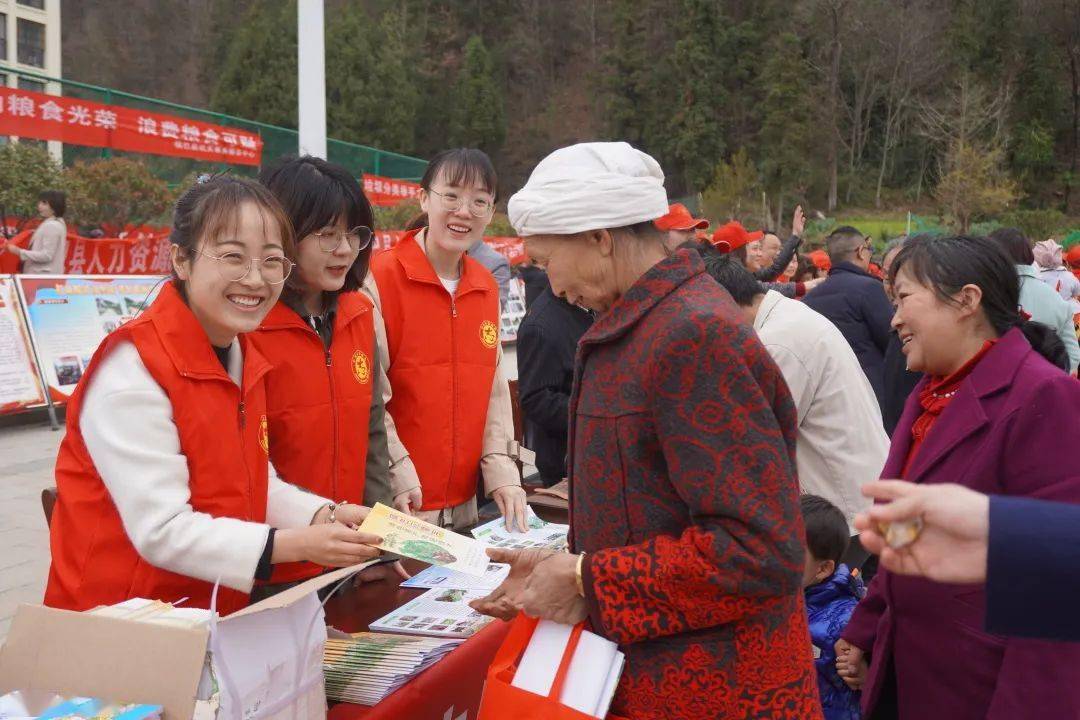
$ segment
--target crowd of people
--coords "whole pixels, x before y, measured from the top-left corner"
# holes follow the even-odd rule
[[[893,241],[879,258],[871,240],[852,226],[833,230],[822,249],[803,255],[804,214],[796,208],[788,237],[729,221],[716,227],[668,200],[659,164],[624,142],[565,146],[542,160],[506,208],[525,244],[528,312],[520,327],[517,357],[525,446],[535,451],[539,483],[569,482],[571,551],[491,550],[492,558],[512,565],[507,581],[473,607],[507,621],[520,613],[567,623],[584,622],[619,645],[627,659],[611,712],[625,718],[1060,718],[1080,716],[1080,647],[1069,633],[1009,619],[1022,594],[1000,577],[1022,575],[1006,541],[994,541],[996,508],[1030,498],[1080,504],[1080,480],[1064,443],[1080,431],[1077,320],[1080,285],[1055,242],[1032,243],[1015,229],[988,236],[917,236]],[[423,214],[395,247],[372,258],[372,209],[357,181],[341,166],[311,157],[283,158],[252,179],[203,176],[176,204],[171,235],[173,274],[149,308],[103,341],[68,405],[68,430],[57,459],[47,604],[77,611],[134,597],[188,598],[188,605],[208,607],[217,582],[216,610],[226,614],[324,571],[378,556],[379,539],[356,530],[376,501],[456,531],[476,525],[479,501],[493,500],[508,528],[526,528],[526,507],[498,322],[504,265],[481,241],[500,198],[498,178],[486,154],[457,148],[435,156],[420,183]],[[365,569],[361,581],[383,581],[406,575],[398,564]],[[916,526],[903,546],[892,541],[889,522]],[[1013,519],[1007,538],[1032,531]],[[1015,578],[1038,595],[1055,590]]]

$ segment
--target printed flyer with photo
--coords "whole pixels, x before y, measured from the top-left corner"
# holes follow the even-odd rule
[[[373,631],[455,638],[468,638],[495,619],[478,613],[467,604],[471,601],[483,597],[488,593],[482,590],[432,589],[369,625],[369,629]]]
[[[489,593],[499,586],[509,573],[510,565],[502,563],[489,563],[483,577],[478,577],[448,569],[443,567],[433,566],[427,568],[401,583],[401,587],[431,589],[481,590]]]
[[[484,544],[456,533],[449,529],[439,527],[393,509],[377,502],[358,530],[379,536],[384,540],[378,547],[382,550],[479,577],[485,576],[489,561]]]
[[[472,535],[486,546],[513,549],[545,548],[559,550],[566,547],[569,525],[550,523],[538,517],[531,508],[527,508],[527,520],[529,528],[527,532],[516,531],[510,532],[506,530],[503,518],[493,520],[472,530]]]

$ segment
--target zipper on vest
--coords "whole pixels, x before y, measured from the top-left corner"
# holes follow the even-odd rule
[[[450,373],[451,391],[451,430],[450,469],[443,497],[443,503],[445,507],[450,507],[448,503],[449,492],[453,486],[453,482],[456,456],[456,446],[457,426],[456,422],[457,390],[456,376],[457,372],[456,335],[456,324],[455,320],[457,316],[454,296],[451,294],[451,309],[452,313],[450,330],[451,348],[451,369]]]
[[[330,394],[332,429],[331,445],[332,451],[331,484],[333,501],[337,502],[344,499],[338,492],[337,480],[339,475],[338,458],[338,408],[332,364],[332,357],[329,349],[325,349],[325,360],[327,371]]]
[[[242,430],[246,425],[245,408],[245,404],[242,400],[239,404],[239,423]]]

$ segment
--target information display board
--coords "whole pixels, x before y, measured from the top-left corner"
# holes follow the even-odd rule
[[[107,334],[134,317],[153,300],[161,286],[162,277],[147,276],[21,275],[16,277],[19,294],[43,376],[55,402],[61,402],[70,396],[98,346]]]
[[[28,332],[24,322],[15,279],[11,276],[0,276],[0,414],[12,413],[45,404],[45,395],[37,373]]]

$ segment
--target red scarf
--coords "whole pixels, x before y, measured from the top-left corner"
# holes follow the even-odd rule
[[[977,353],[960,368],[946,377],[932,376],[919,395],[919,401],[923,411],[913,424],[911,430],[912,439],[902,475],[905,479],[913,461],[930,431],[944,410],[951,402],[963,381],[968,377],[979,362],[995,344],[997,340],[988,340]]]

